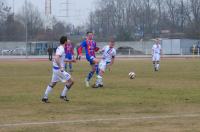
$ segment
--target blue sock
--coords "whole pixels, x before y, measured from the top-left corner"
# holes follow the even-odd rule
[[[67,72],[67,64],[65,64],[65,68]]]
[[[88,75],[87,80],[89,81],[92,77],[94,75],[94,71],[91,71]]]
[[[69,64],[69,69],[72,70],[72,64]]]
[[[99,64],[95,65],[96,74],[98,75],[99,73],[99,69],[98,65]]]

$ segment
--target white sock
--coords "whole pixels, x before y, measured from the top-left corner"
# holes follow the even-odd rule
[[[49,92],[50,94],[53,89],[53,88],[48,85],[45,92],[44,97],[44,98],[48,98]]]
[[[66,96],[68,90],[69,89],[65,86],[61,94],[61,96]]]
[[[155,69],[157,64],[155,62],[154,67]]]
[[[158,63],[156,67],[157,67],[158,70],[159,68],[159,64]]]
[[[96,85],[103,84],[103,80],[102,76],[99,75],[97,76]]]

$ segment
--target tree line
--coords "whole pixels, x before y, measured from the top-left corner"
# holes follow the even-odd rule
[[[105,39],[110,36],[113,36],[119,40],[127,40],[142,39],[156,37],[161,37],[166,34],[168,38],[169,37],[179,37],[196,38],[200,38],[200,0],[99,0],[94,11],[90,13],[90,18],[88,24],[88,29],[94,31],[98,36],[98,38]]]
[[[158,37],[173,37],[196,38],[200,38],[200,0],[98,0],[94,11],[91,12],[88,19],[87,25],[83,26],[74,27],[74,24],[66,24],[65,22],[59,21],[56,17],[52,18],[52,25],[51,29],[46,28],[44,17],[32,3],[28,2],[27,6],[23,5],[21,9],[18,13],[14,14],[11,7],[7,6],[4,0],[0,0],[0,41],[24,41],[26,38],[26,30],[27,28],[28,38],[29,41],[47,40],[57,40],[61,35],[65,34],[73,36],[74,35],[83,35],[86,31],[92,31],[96,34],[96,38],[101,41],[106,40],[111,36],[115,37],[118,40],[125,41]],[[27,7],[27,11],[25,11],[25,7]]]
[[[27,2],[26,7],[24,3],[21,9],[18,13],[14,14],[11,7],[7,6],[4,0],[0,0],[0,41],[25,41],[26,39],[26,30],[27,32],[28,41],[51,41],[56,40],[62,35],[66,35],[73,34],[77,35],[81,34],[83,28],[79,26],[75,27],[74,26],[73,24],[66,24],[65,22],[61,21],[60,21],[56,18],[55,17],[51,18],[52,23],[52,27],[50,28],[46,28],[46,23],[44,17],[39,11],[37,7],[32,4],[31,2]]]

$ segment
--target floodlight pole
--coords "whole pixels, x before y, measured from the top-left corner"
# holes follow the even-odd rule
[[[25,0],[25,23],[26,37],[26,58],[28,58],[28,50],[27,52],[28,46],[27,47],[28,44],[28,32],[27,19],[28,15],[27,14],[27,0]]]

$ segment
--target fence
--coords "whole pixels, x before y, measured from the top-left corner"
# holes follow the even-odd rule
[[[40,42],[31,42],[27,44],[24,43],[26,42],[0,42],[0,50],[1,56],[17,55],[21,56],[26,55],[47,55],[47,51],[48,47],[52,47],[54,49],[54,53],[58,44],[58,42],[52,42],[42,41]],[[163,51],[163,54],[170,55],[200,55],[200,45],[199,40],[183,39],[162,39],[161,43]],[[116,50],[118,55],[150,55],[151,53],[151,49],[154,42],[152,41],[135,41],[131,42],[116,42],[115,45]],[[107,42],[98,42],[97,45],[101,48],[107,44]]]

